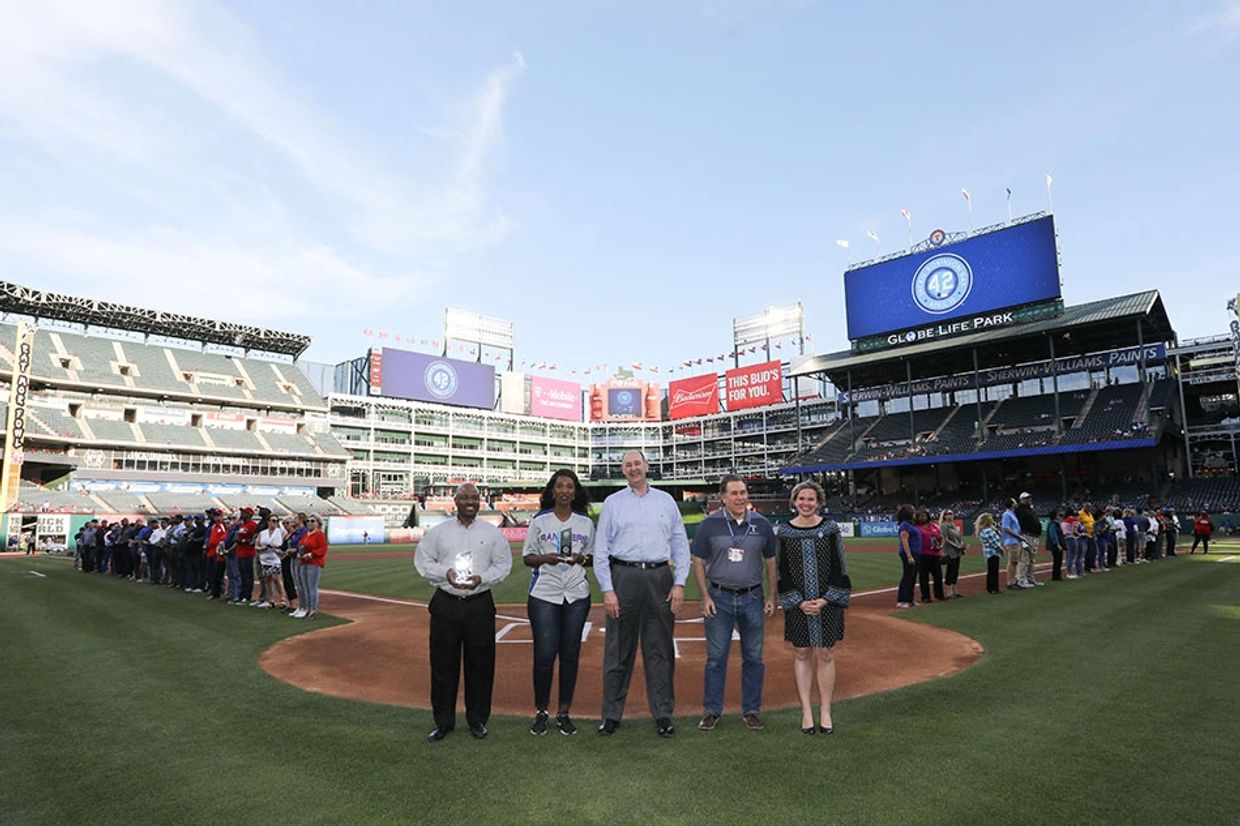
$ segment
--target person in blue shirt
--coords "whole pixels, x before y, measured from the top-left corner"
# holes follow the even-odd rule
[[[622,459],[622,470],[629,485],[605,499],[596,532],[594,569],[603,597],[606,618],[601,735],[612,735],[621,722],[639,640],[642,647],[649,707],[660,737],[674,735],[674,619],[683,604],[684,585],[690,570],[690,550],[683,522],[675,500],[665,492],[652,488],[647,481],[648,463],[641,451],[629,450]]]
[[[1007,590],[1020,590],[1029,587],[1019,581],[1018,572],[1025,542],[1021,534],[1019,519],[1016,513],[1017,504],[1015,499],[1010,499],[1001,519],[1001,536],[1005,551],[1008,557],[1007,582]]]
[[[914,607],[914,586],[916,581],[921,550],[921,531],[914,521],[916,510],[912,504],[900,505],[895,515],[895,519],[898,523],[898,551],[902,564],[902,574],[899,586],[896,607],[901,609]]]

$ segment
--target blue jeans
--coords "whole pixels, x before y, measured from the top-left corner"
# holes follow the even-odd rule
[[[240,570],[239,560],[235,554],[228,554],[227,559],[228,592],[227,593],[229,601],[239,600],[241,591]]]
[[[761,697],[765,671],[763,657],[764,629],[764,600],[761,586],[745,594],[734,594],[711,587],[708,591],[716,606],[716,615],[704,619],[707,645],[703,707],[705,713],[721,715],[729,654],[733,628],[739,631],[742,658],[741,677],[743,714],[759,713],[761,705]]]
[[[555,660],[559,658],[559,677],[558,708],[567,709],[571,707],[576,685],[583,629],[591,604],[588,596],[571,603],[554,603],[532,597],[527,600],[527,612],[531,625],[534,647],[533,681],[535,709],[548,711]]]
[[[1083,538],[1075,537],[1064,540],[1067,551],[1067,559],[1068,557],[1067,570],[1068,574],[1079,576],[1083,573],[1083,561],[1086,542]]]

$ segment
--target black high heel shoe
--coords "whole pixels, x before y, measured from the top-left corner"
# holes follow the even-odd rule
[[[816,729],[813,725],[809,727],[805,727],[801,729],[802,733],[808,735],[813,735],[816,733]]]
[[[819,725],[817,728],[817,732],[823,735],[832,734],[834,730],[833,726],[823,726]]]

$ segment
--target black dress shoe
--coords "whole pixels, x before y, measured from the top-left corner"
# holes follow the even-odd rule
[[[489,732],[485,725],[478,723],[469,726],[470,735],[477,739],[481,739],[486,738]]]
[[[663,717],[665,718],[659,718],[656,722],[658,735],[661,737],[669,737],[674,735],[675,729],[672,720],[669,718]]]
[[[619,721],[612,719],[604,719],[598,729],[599,734],[607,736],[614,734],[619,726]]]
[[[426,736],[426,740],[429,742],[437,742],[442,740],[453,730],[449,728],[443,728],[437,727]]]
[[[833,726],[823,726],[819,725],[817,729],[818,733],[826,735],[831,734],[834,732]]]
[[[801,730],[803,734],[808,735],[814,735],[817,730],[813,725],[809,727],[803,727]]]

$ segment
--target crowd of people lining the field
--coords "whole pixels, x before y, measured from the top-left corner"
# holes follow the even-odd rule
[[[312,619],[317,615],[319,578],[325,564],[327,545],[321,516],[301,513],[282,518],[265,509],[245,507],[229,515],[214,507],[201,514],[123,518],[119,520],[92,519],[74,535],[74,567],[85,573],[111,574],[121,579],[161,586],[231,604],[283,611],[296,619]]]
[[[1145,563],[1177,555],[1182,522],[1173,508],[1109,506],[1095,507],[1088,501],[1052,509],[1043,519],[1035,513],[1031,493],[1009,500],[998,520],[991,512],[980,513],[973,526],[987,564],[986,581],[988,594],[1001,594],[999,571],[1006,558],[1006,590],[1023,590],[1043,586],[1035,574],[1037,552],[1043,543],[1052,556],[1051,581],[1076,580],[1093,573],[1104,573],[1121,566]],[[956,588],[960,556],[968,551],[950,509],[943,509],[935,520],[927,510],[903,504],[894,515],[898,526],[898,550],[903,570],[897,597],[897,609],[915,607],[915,588],[919,583],[921,603],[962,597]],[[1209,514],[1203,510],[1192,518],[1192,555],[1200,545],[1205,554],[1216,528]]]

